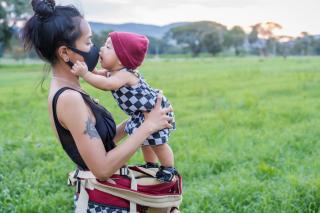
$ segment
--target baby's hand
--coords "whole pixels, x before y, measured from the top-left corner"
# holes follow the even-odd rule
[[[110,77],[111,76],[111,72],[110,71],[106,71],[105,74],[106,77]]]
[[[88,72],[88,68],[85,62],[83,62],[77,61],[72,68],[71,71],[73,74],[81,77],[85,77],[83,76]]]

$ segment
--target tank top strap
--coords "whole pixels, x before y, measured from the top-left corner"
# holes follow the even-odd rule
[[[57,102],[59,97],[64,91],[69,90],[73,90],[78,92],[83,96],[86,94],[79,92],[79,91],[69,87],[63,87],[59,89],[55,94],[52,101],[52,109],[53,117],[57,132],[59,133],[61,130],[69,131],[68,130],[64,128],[61,124],[58,119],[56,110],[57,106]]]

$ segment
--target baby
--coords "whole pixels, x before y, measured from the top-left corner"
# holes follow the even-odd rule
[[[111,32],[105,44],[99,51],[101,67],[106,70],[96,70],[89,72],[85,63],[77,61],[72,68],[71,72],[76,75],[81,77],[90,84],[95,87],[103,90],[110,91],[120,107],[130,118],[127,122],[125,128],[125,132],[130,135],[139,127],[144,120],[144,116],[143,112],[150,112],[155,104],[157,96],[160,91],[149,86],[141,75],[137,69],[142,63],[146,55],[149,43],[147,37],[138,34],[125,32]],[[158,180],[162,182],[170,182],[177,172],[174,166],[174,158],[173,153],[170,147],[167,143],[171,132],[175,129],[175,120],[173,112],[167,113],[172,119],[172,128],[161,130],[149,136],[144,142],[142,148],[143,153],[146,164],[142,166],[149,168],[158,168],[157,158],[161,165],[156,175]],[[170,107],[170,103],[164,95],[161,103],[162,107]]]

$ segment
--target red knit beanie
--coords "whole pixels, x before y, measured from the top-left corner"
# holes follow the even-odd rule
[[[135,69],[141,65],[145,57],[148,47],[149,41],[147,37],[145,36],[133,33],[125,32],[112,32],[108,34],[110,37],[116,54],[121,63],[127,68],[131,69]]]

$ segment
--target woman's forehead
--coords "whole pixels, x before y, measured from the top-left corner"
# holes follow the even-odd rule
[[[80,29],[82,33],[82,37],[87,37],[85,38],[92,36],[92,33],[91,28],[88,22],[84,19],[82,19],[80,23]]]

